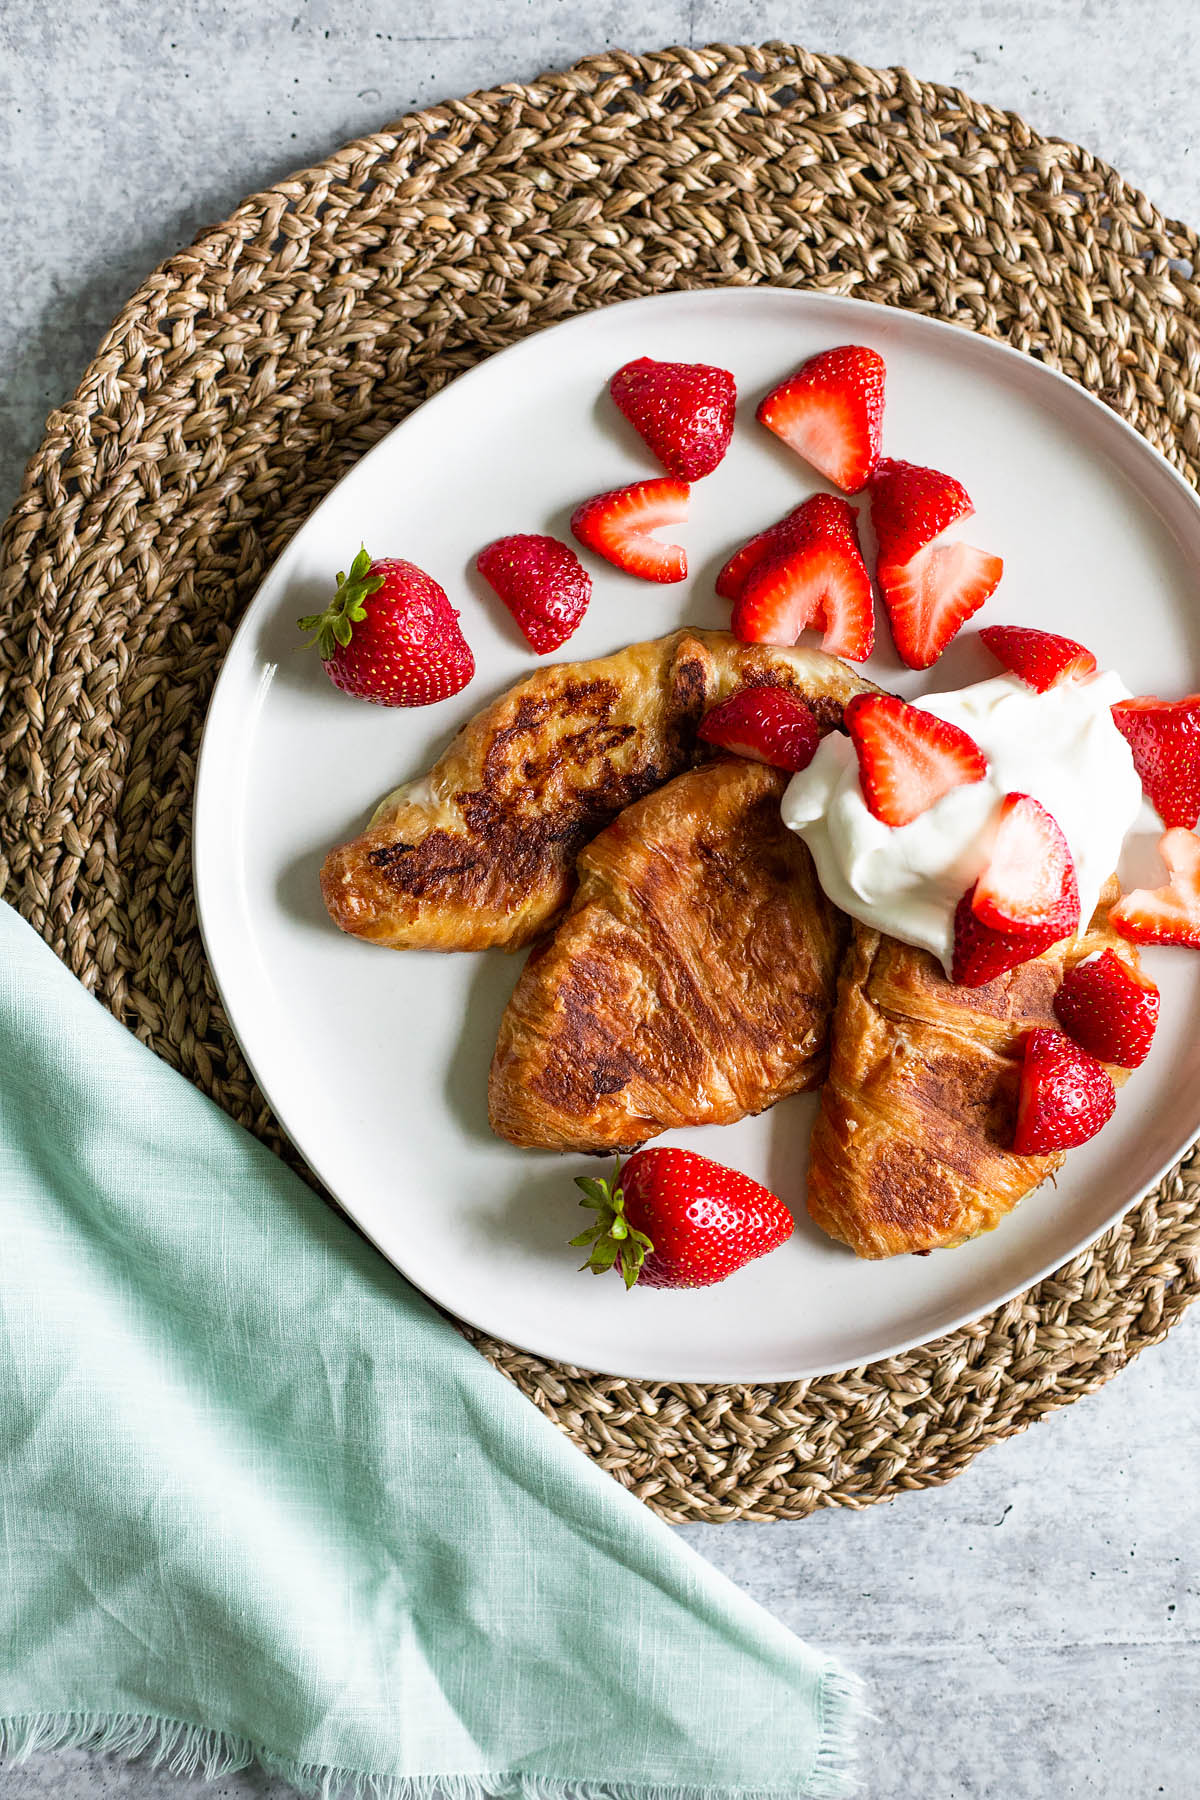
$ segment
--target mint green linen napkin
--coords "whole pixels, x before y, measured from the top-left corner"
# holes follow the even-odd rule
[[[489,1794],[653,1797],[835,1796],[846,1790],[858,1683],[802,1644],[710,1568],[551,1425],[273,1155],[143,1047],[91,998],[12,909],[0,907],[0,1752],[85,1743],[212,1775],[255,1761],[307,1788],[418,1800],[442,1788],[458,1800]]]

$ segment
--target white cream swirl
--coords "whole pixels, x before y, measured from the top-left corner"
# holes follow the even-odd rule
[[[890,828],[870,814],[861,791],[856,753],[847,736],[833,732],[822,741],[810,766],[792,778],[782,801],[782,818],[810,847],[825,894],[851,916],[896,938],[928,949],[950,969],[956,905],[985,867],[1002,797],[1011,792],[1031,794],[1051,813],[1063,831],[1075,860],[1083,922],[1088,920],[1141,806],[1142,793],[1128,744],[1111,719],[1110,706],[1129,694],[1116,672],[1105,671],[1081,680],[1068,680],[1039,695],[1014,676],[1003,675],[958,691],[921,696],[914,704],[966,731],[989,760],[984,780],[953,789],[907,826]]]

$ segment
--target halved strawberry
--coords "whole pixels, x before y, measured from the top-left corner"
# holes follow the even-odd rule
[[[994,625],[981,628],[979,637],[1003,666],[1039,694],[1062,682],[1085,677],[1095,672],[1097,667],[1096,657],[1081,644],[1066,637],[1033,628]]]
[[[1078,930],[1080,904],[1074,860],[1066,838],[1054,817],[1032,796],[1010,792],[1002,802],[987,866],[977,880],[972,903],[976,915],[989,927],[1003,933],[1055,927],[1055,941]]]
[[[1200,838],[1190,831],[1179,827],[1166,831],[1160,842],[1160,851],[1169,873],[1169,885],[1155,890],[1131,890],[1113,907],[1109,916],[1113,928],[1130,941],[1146,944],[1180,945],[1200,949]]]
[[[1172,704],[1148,695],[1112,705],[1113,720],[1128,742],[1144,791],[1166,826],[1195,829],[1200,822],[1200,696],[1193,695]]]
[[[857,752],[861,785],[868,809],[884,824],[895,828],[910,823],[954,787],[976,783],[986,774],[987,760],[969,735],[958,727],[888,694],[856,695],[845,708],[844,724]]]
[[[804,503],[742,544],[728,559],[719,572],[715,582],[715,591],[719,596],[732,602],[737,599],[751,570],[765,559],[771,552],[784,549],[792,536],[803,532]]]
[[[1160,998],[1156,984],[1110,948],[1086,958],[1066,973],[1054,1002],[1054,1010],[1065,1031],[1087,1052],[1100,1060],[1131,1069],[1140,1066],[1150,1051],[1158,1021]]]
[[[570,522],[573,534],[583,544],[628,573],[656,582],[673,583],[687,578],[687,554],[681,546],[660,542],[648,534],[658,527],[683,522],[687,517],[690,490],[687,482],[665,477],[637,482],[587,499],[575,511]]]
[[[820,624],[824,627],[823,650],[853,661],[864,661],[873,647],[874,617],[869,576],[858,545],[855,510],[845,501],[826,494],[816,494],[789,516],[787,532],[746,575],[734,605],[731,622],[734,635],[744,642],[794,643],[803,629]]]
[[[871,517],[881,562],[903,565],[955,523],[973,516],[974,507],[964,486],[954,478],[938,470],[892,458],[880,459],[870,482]]]
[[[837,487],[850,494],[860,491],[870,478],[879,455],[884,399],[885,365],[881,355],[868,347],[847,345],[816,354],[761,402],[756,417]]]
[[[662,362],[644,356],[623,366],[612,378],[609,389],[616,404],[669,472],[688,483],[708,475],[724,457],[732,437],[736,402],[735,378],[726,370],[703,364]]]
[[[1116,1097],[1112,1078],[1102,1065],[1060,1032],[1041,1027],[1026,1034],[1012,1152],[1019,1155],[1046,1155],[1080,1145],[1095,1135],[1112,1116]]]
[[[961,627],[993,594],[1004,570],[1001,557],[959,542],[944,545],[930,545],[919,551],[906,564],[878,563],[877,575],[896,647],[905,663],[913,669],[926,669],[934,663]]]
[[[795,772],[809,766],[821,734],[812,710],[803,699],[778,686],[760,685],[744,688],[713,709],[704,718],[697,733],[702,740],[740,756],[763,762],[777,768]]]
[[[999,932],[986,925],[976,914],[973,904],[975,889],[974,884],[961,898],[956,909],[951,979],[957,985],[975,988],[991,982],[1023,963],[1041,954],[1065,935],[1052,926],[1011,932]]]
[[[894,459],[882,459],[871,481],[871,516],[879,548],[877,575],[898,651],[910,668],[929,668],[963,624],[994,592],[1003,571],[1002,558],[961,543],[934,545],[934,540],[953,524],[971,516],[974,508],[962,483],[940,471]]]
[[[477,555],[476,567],[501,598],[534,650],[542,655],[560,646],[574,633],[586,611],[591,595],[591,580],[573,549],[552,537],[532,534],[515,534],[494,541]]]

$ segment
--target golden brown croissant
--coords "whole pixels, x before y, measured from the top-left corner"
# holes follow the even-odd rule
[[[829,1025],[847,923],[822,894],[807,847],[780,820],[779,803],[787,777],[760,764],[731,758],[690,771],[627,809],[580,854],[578,892],[553,937],[530,956],[501,1024],[489,1085],[489,1115],[495,1131],[517,1145],[594,1151],[633,1147],[665,1129],[734,1121],[824,1079]]]
[[[811,1143],[808,1210],[819,1227],[867,1259],[955,1246],[989,1229],[1061,1165],[1063,1154],[1021,1157],[1008,1150],[1014,1131],[1022,1038],[1029,1029],[1058,1025],[1051,1006],[1064,969],[1099,949],[1113,947],[1135,968],[1138,953],[1108,928],[1107,911],[1120,891],[1111,881],[1087,933],[977,989],[954,986],[931,955],[855,923],[841,973],[833,1024],[831,1065]],[[1124,1081],[1128,1072],[1109,1067],[1115,1081]]]
[[[595,661],[544,665],[466,724],[430,773],[384,798],[365,833],[328,854],[320,877],[326,907],[342,930],[390,947],[448,950],[525,946],[550,925],[569,899],[578,851],[624,807],[696,763],[696,725],[710,706],[744,684],[770,683],[789,687],[809,700],[824,730],[839,721],[846,700],[872,686],[842,662],[813,649],[741,644],[724,632],[682,630]]]

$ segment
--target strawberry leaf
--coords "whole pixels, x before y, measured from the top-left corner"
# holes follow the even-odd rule
[[[596,1239],[604,1234],[606,1228],[603,1222],[599,1222],[590,1228],[570,1239],[569,1242],[572,1247],[581,1247],[593,1243]]]
[[[607,1180],[576,1176],[575,1183],[582,1193],[581,1206],[598,1212],[599,1218],[591,1227],[569,1241],[573,1247],[591,1246],[590,1255],[580,1268],[600,1275],[617,1266],[627,1290],[634,1286],[641,1272],[646,1255],[653,1252],[653,1242],[647,1235],[631,1225],[624,1214],[624,1195],[620,1183],[621,1167],[619,1159],[611,1178]]]
[[[384,585],[384,576],[372,573],[371,558],[363,546],[353,559],[348,576],[339,570],[334,598],[322,613],[302,616],[297,622],[299,630],[316,634],[309,640],[309,647],[315,645],[322,660],[328,662],[340,648],[346,648],[351,642],[353,625],[367,618],[365,600]]]

